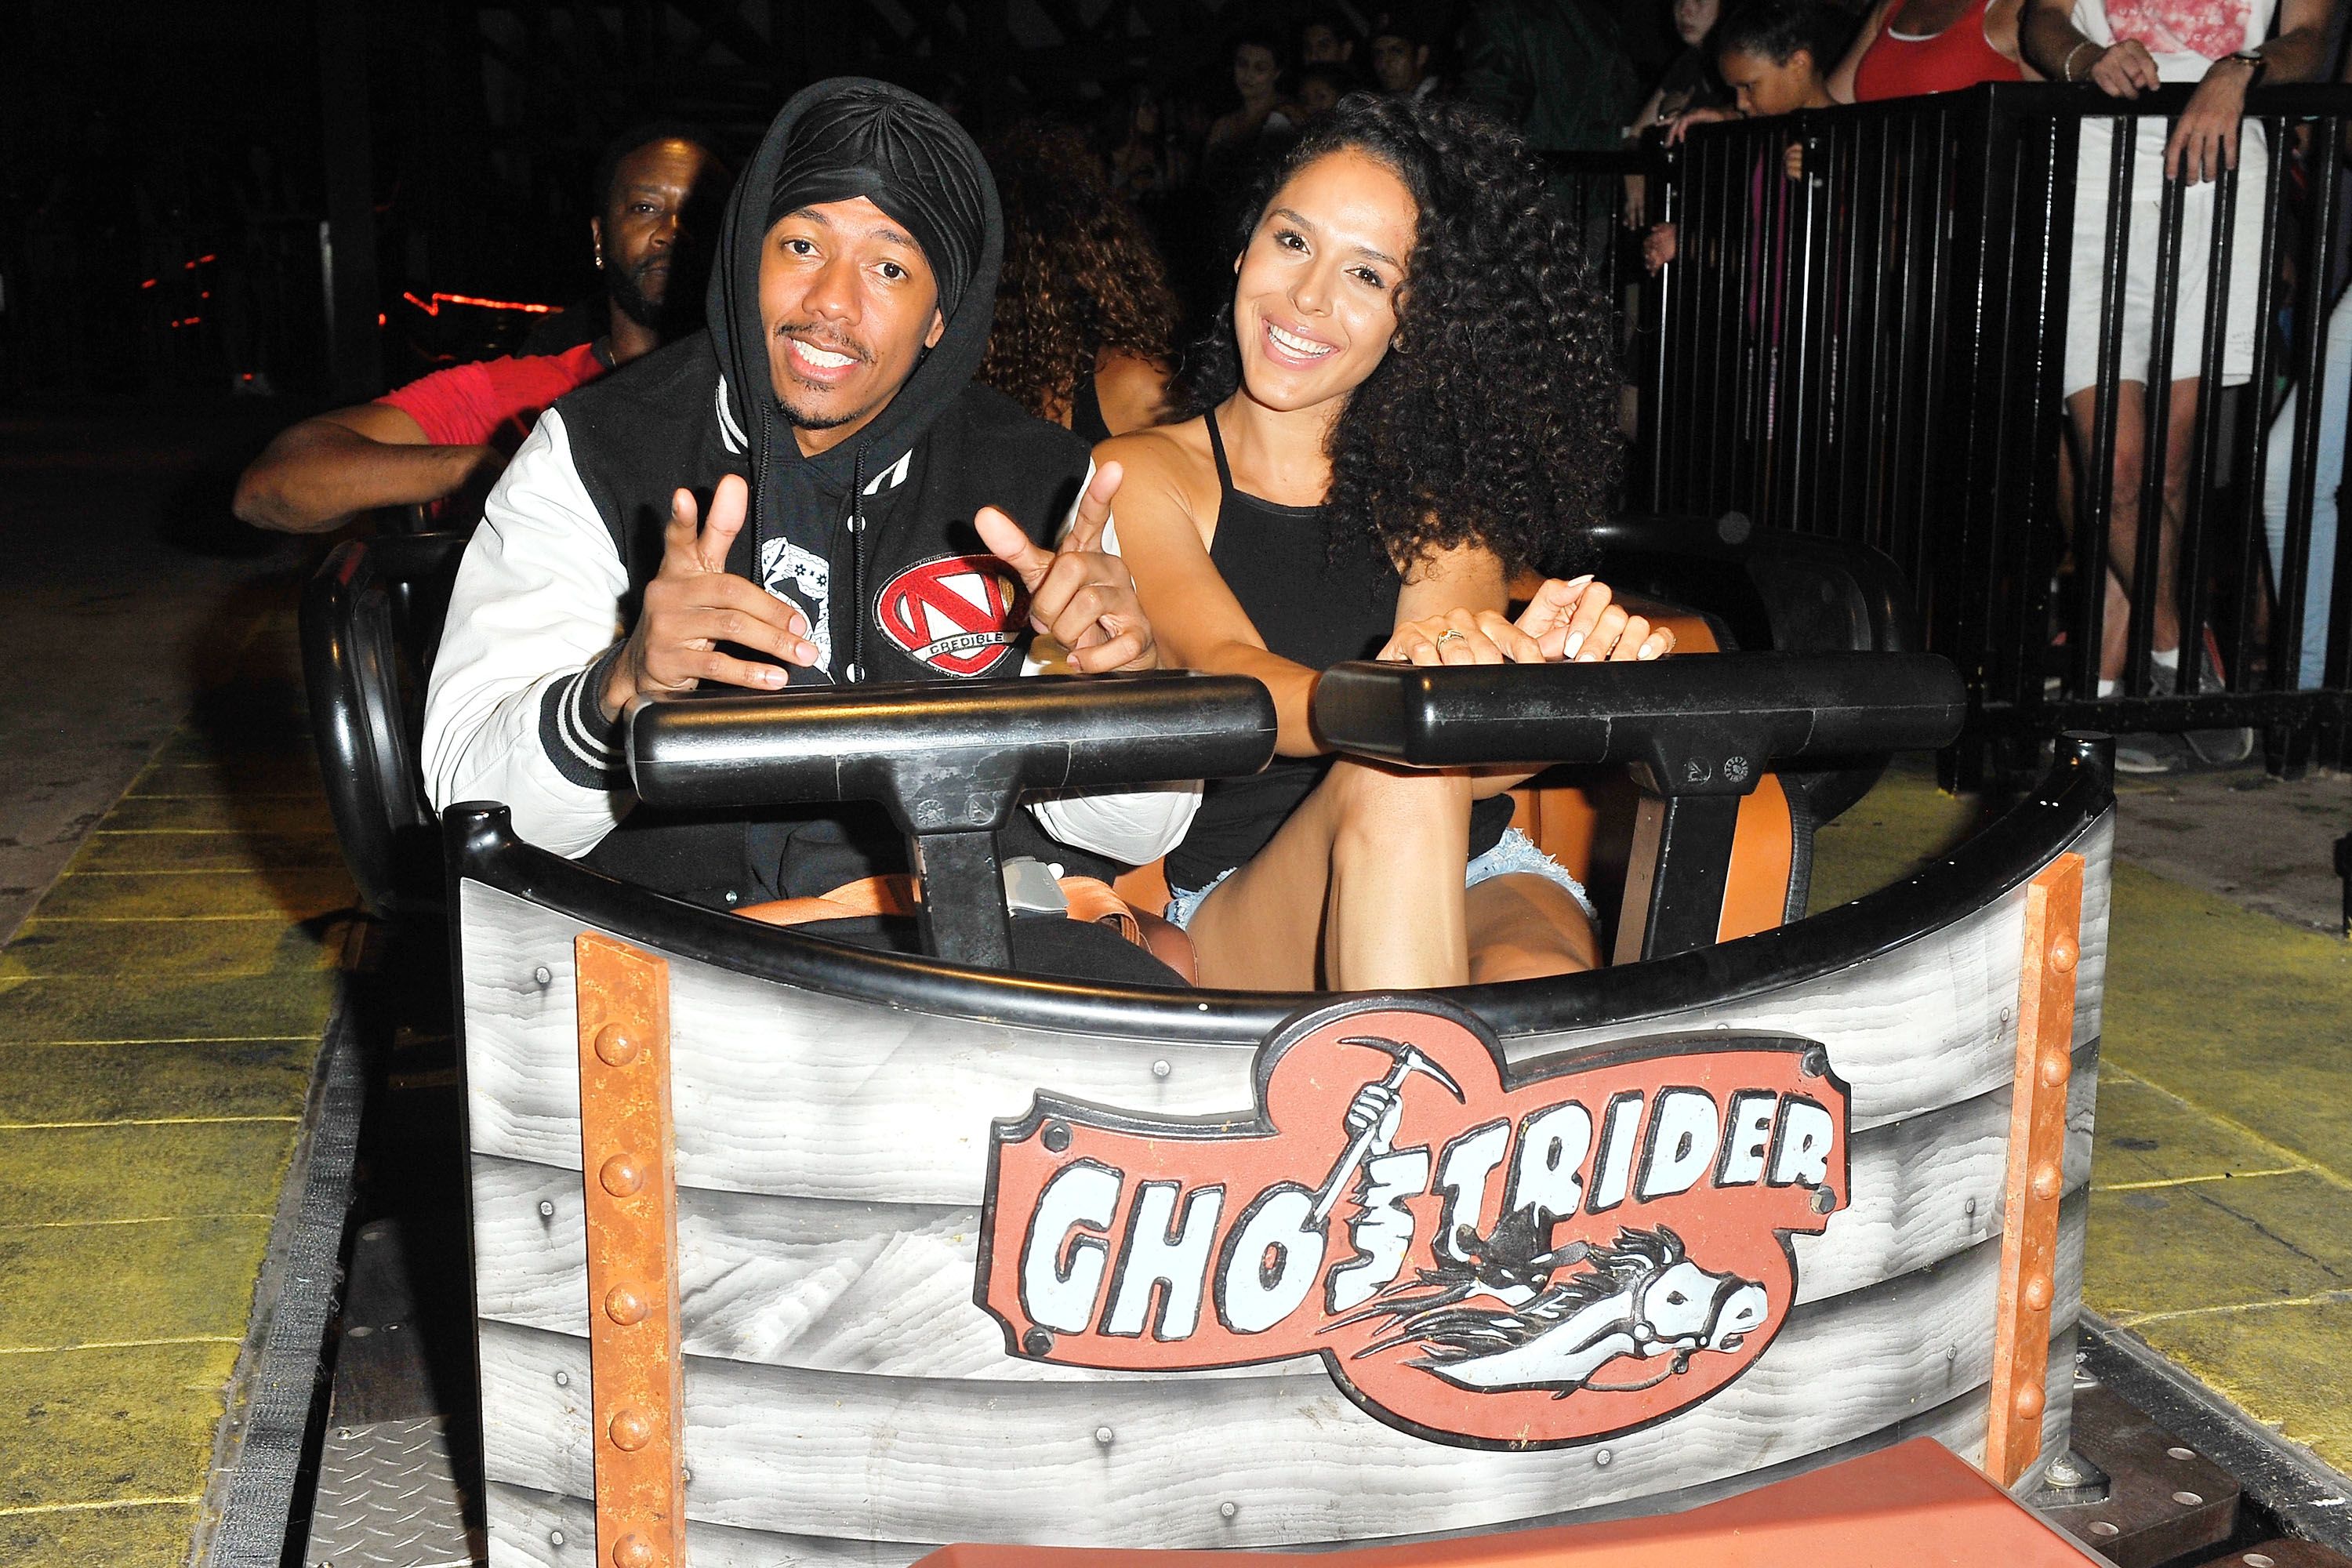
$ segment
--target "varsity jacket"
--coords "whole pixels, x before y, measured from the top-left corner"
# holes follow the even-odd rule
[[[462,563],[427,695],[423,762],[434,805],[485,798],[507,804],[521,837],[630,880],[715,907],[821,893],[859,876],[906,868],[903,840],[878,808],[832,805],[731,821],[658,812],[637,802],[629,787],[620,724],[604,720],[596,701],[659,561],[674,489],[688,488],[707,505],[718,479],[731,472],[751,482],[753,505],[728,566],[803,609],[820,656],[814,670],[791,669],[792,682],[950,680],[1020,674],[1028,630],[1020,583],[981,542],[971,520],[982,505],[1000,506],[1044,542],[1070,511],[1087,468],[1084,444],[971,380],[984,352],[1003,247],[993,185],[985,187],[986,233],[980,263],[941,338],[881,414],[855,437],[812,458],[802,455],[772,397],[757,297],[759,252],[778,153],[803,100],[780,115],[731,199],[712,283],[709,329],[561,399],[543,417],[495,488]],[[1198,795],[1191,784],[1034,803],[1056,842],[1019,823],[1004,847],[1095,872],[1151,858],[1181,837]]]

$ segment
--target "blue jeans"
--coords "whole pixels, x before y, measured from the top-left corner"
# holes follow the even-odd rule
[[[1504,874],[1528,873],[1545,877],[1564,887],[1589,919],[1598,921],[1598,914],[1586,891],[1572,875],[1517,828],[1509,828],[1493,847],[1468,862],[1465,881],[1465,889]],[[1208,896],[1239,868],[1232,867],[1198,889],[1173,889],[1163,917],[1180,928],[1186,928]]]
[[[2352,410],[2352,294],[2329,312],[2324,345],[2321,408],[2314,450],[2314,496],[2301,648],[2293,687],[2308,688],[2318,686],[2326,650],[2339,511],[2337,491],[2343,482],[2347,410]],[[2283,581],[2294,425],[2303,387],[2292,388],[2271,429],[2263,494],[2264,521],[2274,573]]]

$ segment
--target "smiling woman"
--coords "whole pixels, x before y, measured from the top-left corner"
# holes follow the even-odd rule
[[[1330,664],[1374,656],[1428,664],[1656,658],[1672,645],[1588,579],[1549,583],[1516,623],[1503,614],[1510,573],[1573,560],[1605,504],[1618,454],[1609,316],[1525,143],[1497,124],[1459,105],[1355,96],[1316,124],[1268,175],[1239,240],[1234,293],[1200,356],[1193,419],[1105,443],[1097,462],[1123,464],[1117,539],[1162,643],[1179,664],[1256,677],[1273,690],[1282,728],[1276,762],[1255,778],[1212,783],[1188,837],[1168,859],[1171,919],[1191,931],[1204,984],[1255,988],[1397,988],[1518,977],[1590,967],[1598,958],[1583,889],[1508,824],[1511,775],[1458,770],[1401,772],[1328,754],[1307,719],[1317,680]]]

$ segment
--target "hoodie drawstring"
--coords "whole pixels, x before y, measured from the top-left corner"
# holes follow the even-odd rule
[[[851,510],[848,523],[853,547],[851,658],[842,673],[847,684],[860,683],[864,679],[863,653],[866,615],[865,589],[867,558],[866,521],[863,510],[866,447],[862,441],[854,453]]]

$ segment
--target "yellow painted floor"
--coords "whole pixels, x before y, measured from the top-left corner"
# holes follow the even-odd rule
[[[2352,1471],[2352,943],[2286,922],[2119,860],[2116,868],[2085,1286],[2086,1303],[2338,1470]],[[1814,909],[1886,884],[1970,830],[1976,814],[1969,804],[1938,795],[1924,773],[1897,773],[1821,837]]]
[[[231,1377],[248,1329],[254,1289],[329,1010],[353,894],[337,853],[299,709],[289,615],[261,624],[237,662],[237,677],[161,748],[0,955],[0,1562],[15,1568],[164,1568],[185,1562],[194,1538]]]

